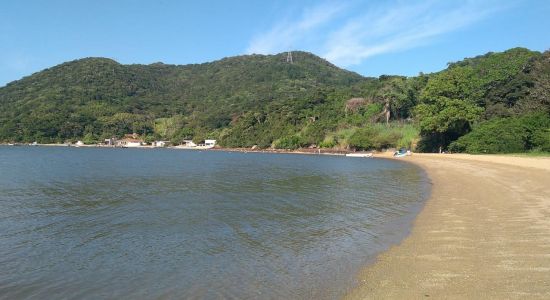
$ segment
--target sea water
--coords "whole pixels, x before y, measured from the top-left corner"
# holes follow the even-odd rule
[[[83,299],[189,298],[194,299],[337,299],[356,284],[356,273],[379,253],[404,237],[427,195],[428,180],[420,168],[399,161],[316,155],[302,155],[173,150],[167,149],[110,149],[54,147],[14,147],[2,146],[0,153],[0,298]]]

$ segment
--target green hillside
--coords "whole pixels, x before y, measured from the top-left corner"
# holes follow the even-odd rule
[[[262,147],[293,148],[310,146],[367,149],[418,145],[419,150],[432,151],[451,148],[455,151],[484,152],[511,152],[501,147],[474,145],[493,124],[508,123],[523,127],[523,142],[514,141],[514,151],[546,150],[546,143],[550,105],[550,54],[516,48],[500,53],[490,53],[451,64],[441,72],[413,77],[389,76],[369,78],[341,69],[310,53],[293,51],[294,63],[286,63],[286,54],[237,56],[208,63],[182,66],[157,63],[149,65],[123,65],[106,58],[89,58],[72,61],[44,70],[0,88],[0,142],[39,142],[46,143],[82,140],[91,143],[110,137],[136,132],[149,139],[168,139],[178,142],[185,138],[215,138],[226,147]],[[530,128],[524,122],[536,122]]]

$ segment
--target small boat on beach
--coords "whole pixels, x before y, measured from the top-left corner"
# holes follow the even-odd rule
[[[396,151],[393,155],[393,156],[398,158],[407,156],[411,156],[412,154],[412,152],[411,151],[404,148],[399,149],[401,150]]]
[[[346,157],[357,157],[368,158],[373,157],[373,154],[371,153],[350,153],[346,154]]]

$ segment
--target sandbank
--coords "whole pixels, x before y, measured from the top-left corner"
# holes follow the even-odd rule
[[[415,154],[403,159],[421,167],[427,172],[432,184],[431,194],[424,207],[415,220],[410,235],[398,245],[379,255],[374,263],[359,273],[359,286],[344,297],[347,299],[424,299],[429,297],[440,299],[550,299],[550,157],[537,158],[489,155],[433,154]]]

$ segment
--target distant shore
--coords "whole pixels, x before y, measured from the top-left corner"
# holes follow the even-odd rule
[[[126,147],[122,147],[99,144],[86,144],[82,145],[68,144],[39,144],[33,145],[24,143],[15,146],[26,146],[63,147],[86,148],[106,148],[151,149],[167,149],[190,150],[201,150],[234,152],[251,153],[289,153],[293,154],[332,155],[345,155],[349,153],[371,153],[369,152],[356,152],[347,150],[308,148],[302,148],[294,150],[284,149],[276,149],[268,148],[270,149],[236,148],[226,148],[217,146],[212,148],[198,146],[196,147],[171,146],[161,147],[157,147],[149,145]],[[7,146],[9,144],[0,144],[0,145]]]
[[[115,148],[124,149],[128,148],[139,149],[172,149],[195,150],[209,150],[213,148],[209,147],[199,146],[194,147],[176,146],[164,146],[164,147],[148,145],[138,146],[119,146],[100,144],[84,144],[80,145],[74,144],[60,144],[56,143],[46,144],[14,144],[16,145],[10,144],[4,144],[0,144],[0,145],[7,146],[27,146],[34,147],[38,146],[47,147],[62,147],[85,148]]]
[[[345,299],[416,299],[430,297],[437,299],[448,298],[471,299],[508,299],[513,298],[550,299],[550,157],[538,158],[490,155],[464,155],[414,154],[408,161],[422,167],[427,173],[432,183],[432,192],[424,208],[416,218],[410,235],[400,244],[379,255],[374,264],[366,267],[359,275],[359,286],[347,295]]]

